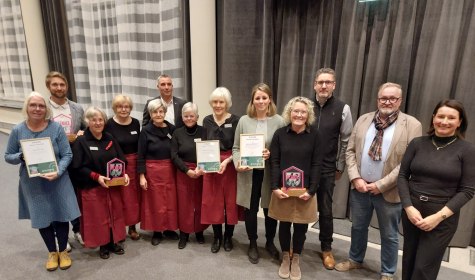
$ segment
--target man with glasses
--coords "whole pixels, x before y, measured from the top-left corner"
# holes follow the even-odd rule
[[[148,111],[148,106],[149,102],[155,99],[160,98],[163,100],[167,107],[165,119],[166,120],[177,128],[184,126],[182,118],[182,109],[186,101],[180,98],[173,96],[173,83],[171,77],[165,74],[161,74],[157,79],[157,89],[159,90],[160,96],[148,100],[145,105],[143,115],[142,126],[145,126],[150,120],[150,115]]]
[[[63,128],[71,143],[77,136],[82,135],[86,125],[83,118],[84,112],[83,107],[67,98],[68,86],[68,82],[66,78],[61,72],[52,71],[47,74],[45,82],[50,94],[49,102],[51,106],[52,114],[52,120],[60,124]],[[80,218],[74,219],[76,220],[71,221],[74,237],[82,246],[84,243],[80,231]],[[68,241],[66,250],[71,251],[71,247]]]
[[[393,279],[397,270],[398,250],[398,225],[400,220],[402,208],[396,184],[401,160],[408,144],[412,139],[422,135],[422,127],[420,122],[413,117],[399,111],[402,100],[402,90],[400,85],[392,83],[385,83],[379,87],[377,103],[377,111],[362,115],[357,121],[351,135],[346,154],[346,160],[349,178],[351,182],[350,201],[352,223],[351,234],[351,245],[349,255],[349,259],[336,265],[335,270],[344,271],[361,268],[366,252],[368,237],[368,230],[374,209],[377,215],[379,225],[381,241],[381,280]]]
[[[320,230],[319,239],[321,243],[322,257],[322,261],[325,268],[330,270],[334,269],[335,261],[332,252],[333,218],[332,209],[333,195],[335,184],[335,180],[339,180],[345,168],[345,153],[353,125],[351,112],[349,106],[334,96],[333,93],[336,87],[336,74],[334,70],[329,68],[322,68],[317,71],[315,75],[314,85],[315,95],[315,106],[314,108],[316,119],[315,125],[320,135],[323,150],[321,175],[317,191],[317,195],[319,216],[319,228]]]

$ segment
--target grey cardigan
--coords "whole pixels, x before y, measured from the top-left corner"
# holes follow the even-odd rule
[[[256,133],[257,120],[246,115],[241,117],[238,123],[235,133],[234,144],[232,149],[233,155],[233,162],[236,168],[237,168],[240,156],[240,134],[252,133]],[[249,171],[237,172],[237,204],[246,208],[249,209],[252,189],[252,170]],[[270,179],[270,167],[267,161],[266,163],[264,173],[264,177],[261,189],[261,208],[268,208],[271,196]],[[279,128],[285,126],[285,122],[281,116],[277,114],[267,119],[267,134],[265,137],[265,144],[266,148],[269,148],[275,131]]]

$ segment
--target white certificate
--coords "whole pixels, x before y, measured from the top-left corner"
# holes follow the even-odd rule
[[[51,140],[48,136],[47,138],[39,138],[20,140],[21,146],[29,177],[34,177],[39,176],[45,174],[58,172],[58,168]]]
[[[219,140],[208,140],[206,141],[197,141],[196,146],[197,164],[198,168],[203,170],[206,172],[218,172],[220,165],[220,147]]]
[[[265,161],[263,157],[263,151],[265,148],[265,139],[264,134],[240,134],[240,166],[244,167],[257,168],[265,168]]]

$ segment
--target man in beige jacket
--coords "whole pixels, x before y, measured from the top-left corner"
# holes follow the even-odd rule
[[[421,123],[413,117],[399,111],[402,100],[402,92],[400,84],[386,83],[379,88],[377,103],[378,110],[361,116],[357,121],[350,138],[346,154],[346,161],[350,180],[352,184],[350,195],[350,204],[352,216],[351,245],[348,260],[336,265],[335,270],[344,271],[361,268],[366,252],[368,237],[368,229],[374,209],[376,212],[381,234],[381,279],[393,279],[397,270],[398,248],[398,227],[402,209],[396,184],[400,164],[408,143],[414,138],[422,135]]]

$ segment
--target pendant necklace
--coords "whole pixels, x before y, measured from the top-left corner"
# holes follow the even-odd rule
[[[446,147],[450,145],[456,141],[457,139],[457,137],[455,138],[449,142],[442,146],[438,146],[435,142],[433,137],[431,140],[432,140],[432,145],[433,143],[434,147],[436,147],[437,151]]]

